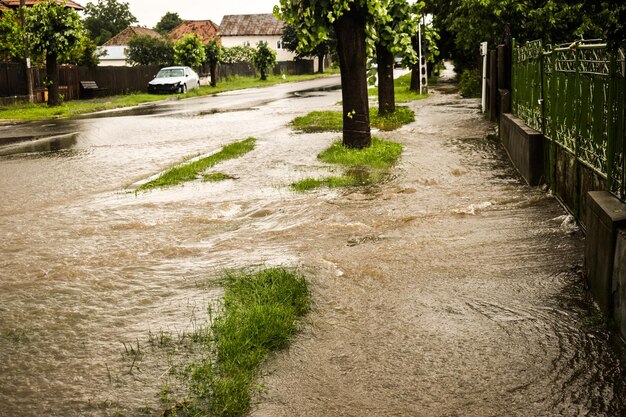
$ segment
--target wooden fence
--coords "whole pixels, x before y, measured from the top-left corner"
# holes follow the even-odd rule
[[[113,66],[81,67],[66,65],[59,67],[60,87],[60,92],[65,100],[80,99],[80,81],[95,81],[99,87],[106,88],[109,95],[128,94],[134,92],[146,92],[148,83],[158,73],[159,67],[153,66],[117,67]],[[0,63],[0,98],[20,96],[25,98],[27,91],[23,64],[18,63]],[[285,74],[290,75],[309,74],[314,72],[313,61],[309,60],[279,62],[274,69],[274,74]],[[257,76],[254,69],[249,63],[236,63],[234,64],[220,64],[218,72],[220,78],[227,78],[235,76]],[[45,84],[46,74],[45,68],[32,68],[35,101],[40,102],[45,101],[47,96]],[[201,68],[200,73],[208,73],[208,68]]]

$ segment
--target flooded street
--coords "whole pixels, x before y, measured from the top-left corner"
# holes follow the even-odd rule
[[[342,98],[334,78],[162,104],[110,116],[0,127],[0,373],[0,416],[158,416],[162,411],[160,399],[175,359],[154,347],[155,336],[182,338],[206,320],[207,305],[222,296],[217,280],[224,269],[266,265],[297,267],[311,280],[314,308],[291,348],[276,355],[267,366],[261,382],[266,386],[251,414],[256,417],[303,416],[626,416],[626,374],[617,344],[608,335],[582,289],[583,234],[571,227],[557,201],[544,191],[523,185],[496,140],[487,138],[494,128],[480,116],[478,100],[462,99],[444,84],[427,99],[410,103],[417,121],[396,131],[376,134],[404,144],[402,159],[387,182],[374,187],[294,193],[288,184],[306,177],[330,176],[335,169],[315,159],[338,134],[295,134],[287,125],[295,116],[335,107]],[[208,153],[250,136],[257,138],[256,149],[243,157],[219,164],[214,169],[237,178],[219,183],[193,182],[183,186],[135,194],[127,188],[187,157]]]

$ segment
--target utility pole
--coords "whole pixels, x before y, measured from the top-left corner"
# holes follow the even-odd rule
[[[20,0],[20,17],[22,28],[24,32],[23,36],[24,48],[24,65],[29,103],[33,103],[34,101],[33,87],[31,67],[29,47],[28,35],[25,30],[25,0]]]

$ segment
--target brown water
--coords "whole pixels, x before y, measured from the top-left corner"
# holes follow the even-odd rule
[[[220,298],[220,289],[211,284],[224,268],[266,264],[300,267],[313,283],[314,307],[301,336],[268,365],[263,381],[268,391],[258,397],[253,416],[620,416],[624,409],[624,372],[621,359],[583,292],[579,273],[583,243],[581,234],[563,225],[564,213],[554,199],[542,191],[524,186],[507,164],[497,143],[483,139],[493,128],[479,116],[477,102],[442,93],[412,104],[417,120],[396,133],[379,134],[404,144],[403,160],[387,183],[371,188],[296,194],[287,185],[300,178],[330,174],[330,169],[315,158],[334,138],[334,134],[295,134],[285,125],[296,115],[331,107],[341,98],[335,90],[292,96],[288,86],[265,92],[234,92],[230,98],[200,99],[143,111],[137,116],[84,119],[45,127],[61,137],[38,140],[39,127],[12,129],[33,140],[8,146],[0,157],[0,272],[0,416],[70,416],[159,415],[161,388],[176,381],[168,374],[180,357],[154,348],[154,336],[169,335],[178,340],[206,319],[206,304]],[[257,137],[257,149],[242,158],[218,165],[217,170],[238,177],[233,182],[198,183],[135,195],[124,188],[185,157],[208,152],[249,136]],[[214,114],[216,105],[232,111]]]

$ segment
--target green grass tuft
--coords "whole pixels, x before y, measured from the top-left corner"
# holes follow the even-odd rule
[[[405,124],[412,123],[415,119],[415,113],[407,107],[401,106],[397,106],[394,112],[381,116],[378,112],[378,108],[370,108],[370,123],[372,127],[375,127],[383,131],[389,131],[397,129]]]
[[[354,149],[346,147],[339,141],[334,142],[330,147],[319,154],[317,158],[324,162],[339,164],[351,167],[362,166],[373,168],[388,168],[395,164],[399,158],[402,152],[402,145],[396,142],[381,140],[373,136],[371,146],[363,149]]]
[[[297,320],[309,311],[310,305],[310,294],[305,278],[283,268],[270,268],[252,274],[240,273],[227,275],[225,282],[225,291],[222,314],[215,321],[212,328],[212,343],[207,347],[216,353],[215,357],[191,366],[190,387],[193,394],[195,411],[202,415],[217,416],[243,416],[249,411],[251,392],[254,386],[259,366],[272,351],[286,347],[298,329]]]
[[[336,188],[354,186],[365,186],[380,183],[388,176],[387,169],[394,165],[402,154],[402,145],[394,142],[382,140],[374,137],[370,147],[362,149],[354,149],[345,147],[340,141],[335,142],[327,149],[318,155],[318,159],[324,162],[343,165],[349,168],[343,176],[333,176],[326,178],[308,178],[292,183],[291,187],[294,191],[303,192],[323,187],[330,188]]]
[[[417,92],[410,90],[410,85],[411,73],[408,73],[394,80],[394,87],[395,99],[396,103],[404,103],[416,100],[424,99],[429,96],[426,94],[420,94]],[[378,97],[378,88],[375,87],[368,90],[370,96]]]
[[[343,126],[342,113],[341,111],[314,111],[304,116],[296,117],[292,122],[292,126],[296,129],[303,132],[310,133],[333,131],[341,131]]]
[[[307,133],[327,132],[332,131],[338,132],[342,130],[343,124],[342,111],[314,111],[304,116],[296,117],[291,124],[296,130]],[[407,107],[397,106],[394,112],[380,117],[377,108],[370,107],[370,126],[385,131],[395,130],[405,124],[415,121],[414,112]]]
[[[220,162],[239,157],[249,152],[254,149],[256,141],[254,138],[247,138],[246,140],[230,144],[223,147],[222,150],[205,158],[192,162],[176,166],[168,170],[156,179],[144,184],[137,189],[138,191],[152,189],[158,187],[163,187],[177,185],[187,181],[195,180],[200,173]]]
[[[206,182],[218,182],[231,179],[235,179],[236,178],[230,175],[217,172],[215,173],[211,173],[203,175],[203,181]]]

